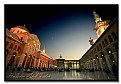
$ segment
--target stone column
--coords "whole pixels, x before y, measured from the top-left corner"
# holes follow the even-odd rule
[[[84,65],[86,65],[85,67],[87,70],[87,64]]]
[[[91,70],[93,67],[93,62],[91,62]]]
[[[110,61],[109,55],[105,55],[106,62],[111,73],[113,73],[112,70],[112,68],[110,64],[111,64],[111,59]]]
[[[89,69],[89,62],[87,65],[87,69]]]
[[[30,63],[29,67],[32,68],[32,61],[33,59],[31,55],[30,59]]]
[[[90,69],[90,62],[88,65],[88,69]]]
[[[40,63],[40,59],[36,60],[38,61],[37,68],[39,68]]]
[[[117,63],[117,52],[114,52],[112,53]]]
[[[34,60],[33,67],[36,67],[36,62],[37,62],[35,57]]]
[[[98,71],[99,68],[98,59],[94,60],[96,61],[96,68]]]
[[[99,58],[99,61],[102,72],[103,71],[102,60],[102,58]]]
[[[25,54],[22,54],[19,59],[18,65],[21,65],[21,67],[25,58]]]
[[[93,60],[93,68],[95,72],[95,67],[96,69],[95,64],[95,60]]]

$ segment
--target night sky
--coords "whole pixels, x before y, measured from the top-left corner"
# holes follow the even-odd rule
[[[46,51],[48,55],[56,59],[57,58],[59,58],[60,54],[61,54],[63,58],[68,59],[80,59],[84,53],[90,48],[89,41],[90,35],[94,40],[98,38],[97,37],[96,33],[93,29],[94,24],[95,25],[93,13],[93,9],[102,19],[103,20],[111,20],[111,22],[114,18],[118,17],[118,5],[5,5],[5,28],[11,29],[9,28],[17,26],[23,26],[25,23],[26,28],[30,31],[29,32],[37,35],[41,43],[41,51],[45,45],[46,49]]]

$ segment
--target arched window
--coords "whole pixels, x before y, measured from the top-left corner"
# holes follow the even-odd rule
[[[15,45],[14,50],[16,50],[17,46],[18,45]]]
[[[103,40],[102,43],[103,47],[105,47],[105,44]]]
[[[99,51],[99,48],[97,44],[97,51]]]
[[[20,46],[18,46],[17,51],[21,50],[20,49]]]
[[[112,37],[109,35],[108,34],[108,38],[110,42],[111,44],[113,41]]]
[[[112,32],[111,34],[114,40],[118,39],[117,38],[116,34],[114,33],[116,32]]]
[[[11,50],[13,47],[13,43],[11,43],[9,47]]]
[[[108,45],[108,43],[106,39],[104,39],[106,45]]]
[[[19,33],[19,30],[16,32]]]
[[[101,43],[100,45],[99,43],[100,49],[102,49]]]

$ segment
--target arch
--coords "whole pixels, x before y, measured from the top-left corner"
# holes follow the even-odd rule
[[[103,47],[105,47],[105,44],[103,40],[102,43]]]
[[[13,64],[15,60],[16,52],[14,52],[11,56],[10,61],[9,59],[8,67],[13,67]]]
[[[111,61],[110,60],[111,64],[111,65],[115,64],[116,61],[113,54],[111,53],[113,53],[111,49],[109,48],[106,49],[108,56],[109,54],[109,57]]]
[[[108,43],[107,39],[104,39],[106,45],[107,47]]]
[[[104,69],[108,67],[106,60],[105,55],[102,51],[101,53],[101,56],[103,68]]]

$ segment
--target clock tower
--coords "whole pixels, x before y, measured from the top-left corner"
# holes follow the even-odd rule
[[[96,33],[98,37],[99,38],[104,31],[108,28],[109,24],[109,21],[111,20],[102,20],[100,16],[99,18],[99,15],[95,13],[97,12],[93,11],[93,13],[96,25],[95,23],[95,27],[94,25],[93,29],[96,30]]]

